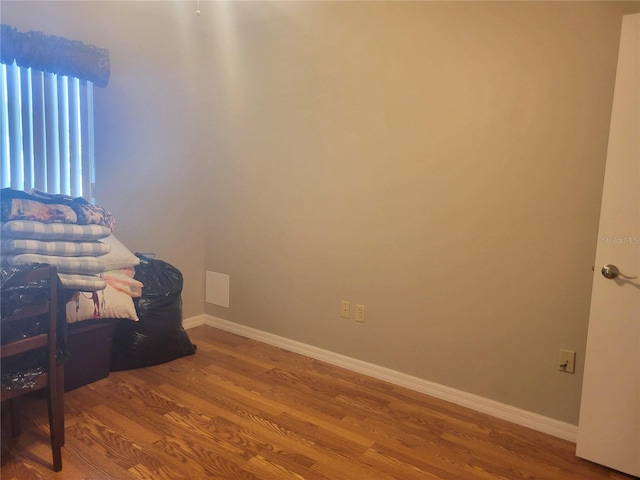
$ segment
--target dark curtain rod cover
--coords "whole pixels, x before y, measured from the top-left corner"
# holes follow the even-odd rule
[[[71,76],[90,81],[102,88],[108,84],[110,73],[110,63],[108,50],[61,37],[50,35],[46,35],[39,31],[18,32],[17,29],[5,24],[0,24],[0,63],[11,65],[15,59],[17,66],[40,70],[51,73],[67,76]]]

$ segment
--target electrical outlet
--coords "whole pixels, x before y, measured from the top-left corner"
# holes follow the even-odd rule
[[[351,318],[350,317],[350,302],[348,301],[344,301],[344,299],[341,303],[341,317],[347,319]]]
[[[364,323],[365,321],[365,306],[357,303],[356,308],[356,321]]]
[[[561,349],[559,356],[559,370],[566,373],[575,373],[575,362],[576,352],[568,350]]]

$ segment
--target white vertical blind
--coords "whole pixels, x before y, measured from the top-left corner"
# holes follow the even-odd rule
[[[8,123],[9,157],[7,163],[12,187],[17,188],[18,185],[24,185],[23,153],[22,142],[22,102],[20,84],[20,76],[18,68],[7,68],[6,76],[8,101]],[[16,144],[20,144],[20,148],[11,148]]]
[[[22,120],[23,124],[22,132],[23,146],[24,183],[28,184],[35,184],[34,160],[33,143],[33,115],[29,112],[33,111],[32,77],[30,69],[20,69],[21,87]]]
[[[0,93],[2,97],[0,116],[2,120],[1,176],[2,186],[27,191],[33,188],[51,193],[58,193],[77,197],[82,196],[93,202],[94,163],[93,146],[93,86],[91,82],[80,80],[76,78],[19,67],[14,63],[10,65],[0,64]]]
[[[1,133],[0,152],[1,167],[0,174],[0,181],[2,186],[10,185],[10,172],[8,167],[5,167],[5,162],[9,157],[9,130],[8,126],[9,122],[8,117],[8,108],[4,107],[8,104],[7,79],[7,72],[4,64],[0,64],[0,99],[1,103],[0,108],[0,135]]]

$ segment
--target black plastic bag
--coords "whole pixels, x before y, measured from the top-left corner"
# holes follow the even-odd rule
[[[183,285],[183,276],[179,270],[166,262],[150,258],[137,254],[141,261],[140,265],[136,267],[135,279],[143,283],[142,296],[133,300],[139,320],[138,322],[122,321],[117,325],[112,344],[111,371],[135,369],[167,362],[177,358],[195,353],[195,349],[182,325],[182,303],[181,296]]]

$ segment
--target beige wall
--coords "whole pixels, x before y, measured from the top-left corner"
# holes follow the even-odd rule
[[[622,13],[640,10],[638,2],[202,2],[199,18],[193,2],[2,2],[3,23],[81,39],[110,49],[112,65],[111,85],[96,92],[98,178],[98,202],[116,213],[119,237],[134,250],[154,251],[185,273],[185,317],[206,313],[400,371],[564,421],[577,423],[593,263],[621,18]],[[204,304],[204,273],[206,269],[231,275],[230,309]],[[365,325],[339,318],[341,299],[367,305]],[[556,365],[560,347],[578,351],[577,375],[560,374]]]
[[[638,5],[585,2],[309,2],[239,3],[207,5],[202,18],[213,25],[224,20],[227,30],[211,29],[209,76],[217,87],[211,97],[218,156],[209,165],[211,215],[207,217],[206,269],[231,275],[230,309],[206,305],[207,313],[572,423],[577,423],[599,209],[622,12],[638,9]],[[341,299],[366,305],[366,324],[339,318]],[[557,371],[559,348],[577,350],[577,374],[571,375]]]

